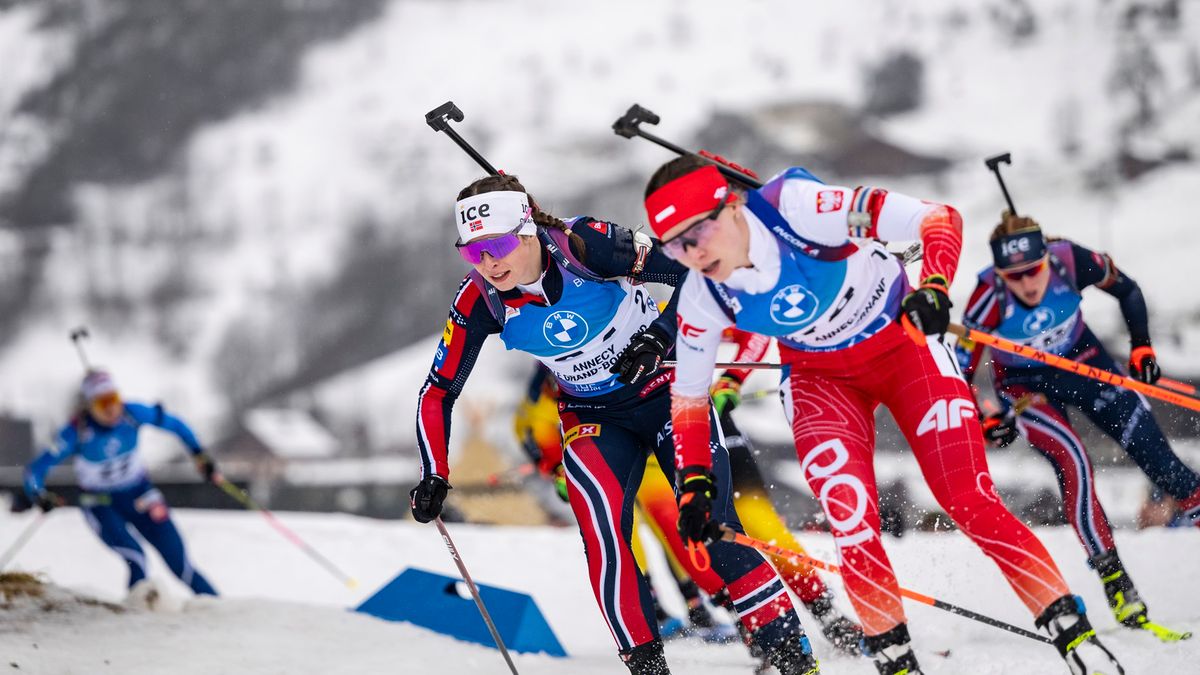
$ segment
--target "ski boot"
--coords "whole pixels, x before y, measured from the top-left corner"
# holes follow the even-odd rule
[[[1080,597],[1067,595],[1053,602],[1035,622],[1037,627],[1046,631],[1066,662],[1072,675],[1124,675],[1125,671],[1116,658],[1099,640],[1087,617],[1085,608]]]
[[[802,632],[798,635],[790,635],[784,639],[782,643],[767,651],[767,661],[777,669],[781,675],[819,675],[820,669],[817,661],[812,652],[808,638]]]
[[[1095,569],[1103,582],[1107,602],[1116,620],[1126,627],[1136,630],[1146,630],[1164,642],[1174,642],[1190,638],[1191,632],[1178,632],[1149,620],[1146,606],[1114,549],[1098,556],[1089,559],[1089,565]]]
[[[670,671],[666,661],[661,640],[656,639],[620,653],[620,656],[632,675],[670,675]]]
[[[759,675],[768,671],[773,665],[762,648],[754,639],[751,633],[740,620],[727,589],[723,588],[711,597],[714,606],[725,608],[735,619],[733,626],[748,651],[750,656],[756,663],[754,674]]]
[[[805,606],[821,625],[822,634],[833,646],[843,652],[857,656],[862,656],[861,642],[864,637],[864,633],[859,625],[833,608],[831,595],[827,592],[809,604],[805,602]]]
[[[1088,560],[1089,565],[1097,571],[1103,583],[1106,598],[1116,620],[1125,626],[1131,628],[1139,628],[1139,624],[1146,619],[1147,609],[1127,572],[1126,573],[1115,549]]]
[[[912,649],[910,637],[906,624],[902,623],[882,634],[863,637],[862,652],[874,660],[878,672],[882,675],[923,675]]]
[[[690,624],[686,630],[686,636],[696,636],[709,643],[723,644],[735,641],[739,638],[739,632],[735,626],[716,621],[705,604],[702,598],[688,599],[688,620]]]

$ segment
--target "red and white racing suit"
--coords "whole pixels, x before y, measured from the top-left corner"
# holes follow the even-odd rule
[[[677,467],[708,465],[707,392],[723,329],[731,325],[778,338],[785,369],[785,406],[804,473],[825,512],[836,542],[846,588],[867,635],[879,635],[906,621],[894,573],[881,542],[876,480],[873,467],[874,409],[882,403],[890,410],[904,434],[937,501],[956,523],[992,560],[1035,617],[1069,591],[1052,559],[1033,533],[1004,507],[994,491],[973,400],[950,348],[932,336],[923,346],[913,342],[896,322],[900,300],[910,289],[901,264],[876,241],[850,240],[850,235],[888,241],[920,240],[925,247],[921,278],[937,273],[952,281],[961,248],[961,220],[954,209],[878,189],[827,186],[793,169],[768,182],[741,210],[749,227],[750,267],[737,269],[724,284],[713,284],[694,271],[685,280],[678,307],[677,368],[672,390]]]

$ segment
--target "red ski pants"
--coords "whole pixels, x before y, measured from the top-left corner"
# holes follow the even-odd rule
[[[1004,506],[994,491],[972,395],[960,374],[952,349],[932,338],[925,347],[916,345],[896,323],[864,342],[833,352],[802,352],[781,347],[781,356],[788,369],[784,400],[803,471],[812,490],[823,507],[836,542],[845,586],[867,635],[878,635],[906,621],[894,572],[881,542],[877,487],[873,465],[875,432],[873,411],[880,403],[889,409],[906,438],[934,497],[959,528],[988,555],[1035,617],[1069,590],[1053,560],[1035,535]]]

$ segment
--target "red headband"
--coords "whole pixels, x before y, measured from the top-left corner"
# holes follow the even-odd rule
[[[651,227],[660,239],[668,231],[680,223],[694,216],[710,212],[722,203],[728,193],[729,185],[716,166],[708,165],[668,182],[646,198],[645,204]]]

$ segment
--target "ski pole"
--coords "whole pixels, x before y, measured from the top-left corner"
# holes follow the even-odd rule
[[[961,338],[981,343],[1044,364],[1112,385],[1127,388],[1145,395],[1192,410],[1200,412],[1200,399],[1190,397],[1158,386],[1147,384],[1123,375],[1077,362],[1070,359],[1052,354],[987,333],[965,327],[959,324],[950,323],[947,331]]]
[[[502,175],[477,151],[450,126],[449,121],[462,122],[464,118],[463,112],[451,101],[447,102],[428,112],[425,117],[427,124],[436,132],[440,131],[444,133],[473,159],[489,174],[493,176]]]
[[[34,517],[33,521],[28,524],[20,533],[14,541],[4,552],[0,557],[0,572],[2,572],[17,554],[28,542],[46,520],[47,512],[39,511]]]
[[[1157,385],[1177,392],[1192,396],[1196,396],[1197,390],[1195,386],[1174,379],[1163,377],[1159,378]]]
[[[763,184],[749,172],[724,162],[709,153],[694,153],[685,149],[680,146],[648,132],[641,128],[642,123],[657,125],[661,118],[651,111],[635,103],[620,117],[612,125],[615,134],[630,139],[639,136],[673,152],[682,156],[697,155],[709,160],[728,178],[753,189],[761,188]]]
[[[1011,165],[1011,153],[1006,152],[1002,154],[985,159],[985,164],[989,170],[994,173],[999,183],[1001,189],[1009,208],[1009,212],[1014,216],[1018,216],[1012,199],[1006,187],[998,165],[1002,163]]]
[[[1053,644],[1049,638],[1028,630],[908,589],[899,587],[900,595],[911,600],[933,607],[1047,644]],[[838,566],[814,558],[810,556],[741,534],[727,528],[723,528],[722,540],[742,544],[775,556],[787,558],[840,576],[841,572]]]
[[[90,364],[82,344],[83,340],[90,337],[88,330],[85,326],[81,326],[74,329],[70,332],[69,336],[77,352],[85,372],[91,370]]]
[[[769,389],[765,389],[756,391],[743,395],[742,398],[744,401],[757,400],[763,398],[765,398],[779,394],[780,390],[779,388],[773,388]]]
[[[260,505],[251,498],[248,493],[222,477],[215,482],[220,488],[247,509],[260,512],[271,526],[283,536],[343,583],[349,588],[353,589],[358,586],[358,581],[341,570],[327,558],[323,556],[275,517],[273,513]]]
[[[757,369],[781,369],[786,366],[780,363],[762,362],[719,362],[714,364],[714,368]],[[676,367],[677,361],[663,361],[660,367],[669,368]]]
[[[435,523],[458,569],[469,589],[474,601],[509,669],[513,675],[519,675],[506,647],[468,571],[441,518],[437,516]]]

